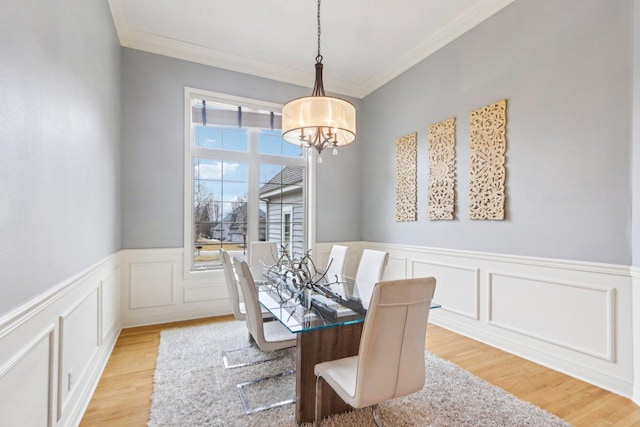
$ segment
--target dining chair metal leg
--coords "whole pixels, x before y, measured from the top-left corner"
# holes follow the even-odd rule
[[[261,382],[295,374],[295,368],[278,374],[265,377],[239,384],[236,385],[246,414],[251,414],[273,408],[297,402],[294,396],[294,398],[272,403],[259,407],[252,408],[250,405],[249,400],[244,390],[245,387],[257,384]]]
[[[316,376],[315,398],[315,418],[314,427],[320,427],[321,423],[321,411],[322,395],[322,391],[321,376]]]
[[[249,346],[228,350],[222,350],[221,355],[225,369],[231,369],[254,365],[266,362],[271,361],[282,359],[283,356],[277,355],[273,352],[269,353],[271,357],[264,359],[257,360],[253,361],[231,364],[229,355],[232,353],[237,352],[243,351],[252,348],[257,348],[250,344]]]
[[[384,425],[379,417],[379,415],[377,409],[378,409],[378,405],[376,404],[374,405],[372,405],[372,413],[374,420],[375,423],[377,427],[384,427]]]

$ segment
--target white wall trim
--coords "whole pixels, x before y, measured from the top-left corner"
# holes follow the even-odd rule
[[[488,283],[489,303],[487,309],[489,323],[498,327],[540,340],[575,351],[579,352],[613,362],[614,360],[614,347],[613,343],[614,333],[614,311],[613,301],[615,290],[599,286],[588,286],[580,283],[545,279],[534,275],[524,275],[512,274],[495,271],[488,271]],[[581,289],[597,291],[603,293],[606,300],[607,312],[606,310],[607,328],[607,342],[604,353],[600,353],[564,343],[558,340],[550,339],[540,335],[531,333],[525,330],[508,325],[492,319],[491,299],[493,284],[493,277],[498,276],[525,279],[545,283],[556,286],[563,286]]]
[[[54,338],[55,324],[52,323],[45,327],[45,329],[39,333],[28,343],[8,360],[4,365],[0,365],[0,381],[2,381],[3,377],[11,370],[17,366],[28,354],[35,350],[36,346],[46,339],[48,342],[48,376],[46,380],[48,385],[47,388],[48,393],[47,404],[47,426],[53,426],[54,421],[54,400],[55,372],[54,363],[55,345]]]
[[[448,311],[477,320],[479,319],[479,301],[480,285],[479,278],[480,270],[477,268],[449,263],[431,262],[420,260],[411,260],[411,273],[409,277],[416,277],[416,272],[415,265],[418,264],[429,265],[443,267],[456,270],[465,271],[473,273],[474,279],[473,287],[474,291],[473,295],[474,301],[473,308],[473,312],[464,312],[464,311],[444,306],[442,308],[443,310]]]
[[[632,400],[638,405],[640,405],[640,267],[632,266],[630,269],[630,273],[632,280],[632,288],[633,330],[633,343],[634,365],[633,387]]]
[[[228,298],[223,270],[214,270],[201,274],[194,273],[184,277],[184,264],[188,259],[183,248],[165,248],[163,249],[127,249],[120,252],[122,265],[121,290],[122,297],[121,306],[121,320],[124,327],[130,327],[187,320],[206,317],[227,315],[232,313]],[[156,294],[156,288],[166,291],[162,286],[171,282],[171,297],[159,298]],[[138,275],[130,274],[136,267],[144,264],[145,269],[140,269]],[[135,294],[136,304],[132,302]],[[153,277],[153,281],[144,276]]]
[[[0,319],[0,391],[5,394],[20,389],[21,393],[18,398],[24,400],[24,404],[17,405],[9,399],[0,399],[0,410],[7,425],[44,425],[61,427],[78,425],[100,379],[121,329],[119,310],[120,276],[120,253],[114,253],[8,313]],[[62,333],[65,326],[78,326],[89,328],[90,340],[84,334],[77,336]],[[73,387],[68,387],[68,376],[64,360],[75,360],[73,380]],[[102,315],[108,315],[110,325],[102,325]],[[41,391],[46,385],[48,392],[46,398]],[[85,349],[81,352],[77,352],[78,345]],[[108,327],[109,331],[103,331],[103,326]],[[103,286],[108,280],[111,286]],[[42,367],[46,363],[46,374]],[[45,411],[47,419],[42,418]]]
[[[464,250],[447,249],[396,244],[388,244],[376,242],[358,242],[365,247],[385,247],[397,250],[401,250],[414,251],[418,253],[438,255],[448,255],[459,258],[460,257],[481,260],[507,262],[514,264],[519,264],[566,270],[572,270],[586,272],[598,273],[628,277],[630,276],[630,267],[626,265],[599,263],[583,261],[567,260],[515,255],[468,251]]]
[[[419,267],[418,274],[435,275],[438,282],[434,301],[441,299],[442,289],[446,289],[442,309],[430,313],[430,322],[598,386],[626,397],[639,396],[639,374],[634,378],[634,360],[639,367],[638,350],[634,353],[632,343],[635,337],[632,318],[636,311],[636,325],[640,325],[640,292],[635,291],[635,311],[632,302],[632,273],[636,289],[640,289],[640,270],[621,265],[476,252],[373,242],[354,242],[352,248],[354,253],[366,248],[388,251],[398,267],[404,259]],[[471,275],[460,276],[459,271],[478,271],[478,316],[468,316],[473,290]],[[384,279],[402,278],[402,268],[387,269]],[[461,313],[448,307],[452,302],[454,306],[465,304]],[[500,279],[502,295],[495,295],[497,279]],[[540,281],[540,286],[529,284],[526,280]],[[547,301],[551,302],[550,314],[543,303]],[[411,268],[407,275],[416,275],[416,268]],[[501,317],[496,317],[496,309],[500,309]],[[636,349],[640,348],[639,337],[636,341]],[[531,307],[543,307],[539,311],[528,306],[532,303]],[[565,305],[572,312],[564,312]]]
[[[640,268],[626,266],[503,255],[358,241],[338,243],[350,247],[346,273],[354,276],[364,248],[387,250],[394,265],[385,272],[385,280],[437,271],[438,284],[444,286],[451,278],[465,282],[447,297],[455,304],[456,292],[463,292],[458,298],[464,303],[463,310],[448,308],[446,302],[441,310],[434,310],[429,319],[433,323],[624,396],[640,401],[640,374],[632,366],[639,366],[638,358],[640,313]],[[126,249],[110,256],[60,284],[0,319],[0,389],[7,386],[8,375],[33,349],[38,348],[40,360],[49,360],[48,377],[33,380],[33,384],[49,384],[49,397],[38,403],[45,407],[52,426],[71,426],[78,425],[112,351],[122,326],[136,326],[231,314],[223,273],[187,280],[182,276],[183,248],[161,249]],[[500,306],[502,318],[493,311],[503,298],[521,294],[524,279],[542,282],[543,298],[566,294],[573,315],[589,320],[590,313],[585,313],[578,292],[585,292],[596,309],[595,320],[606,319],[606,325],[601,325],[597,345],[582,347],[579,341],[564,342],[545,335],[544,330],[530,329],[510,322],[508,307]],[[64,322],[57,320],[75,311],[80,305],[96,324],[96,349],[80,364],[87,367],[79,375],[77,386],[61,401],[62,390],[68,374],[62,368],[66,352],[74,352],[74,340],[65,340],[61,328]],[[137,286],[130,273],[134,264],[152,266],[146,272],[155,275],[154,266],[172,266],[158,270],[161,278],[172,282],[171,304],[159,307],[151,306],[132,307],[130,303],[131,287]],[[321,265],[325,263],[333,243],[326,242],[313,245],[313,254]],[[139,297],[153,299],[154,286],[147,286]],[[497,283],[508,293],[501,295],[493,295]],[[558,325],[571,333],[573,325],[569,322]],[[50,341],[46,350],[41,341],[47,335]],[[85,307],[93,307],[96,291],[98,305],[88,312]]]
[[[0,317],[0,338],[22,324],[68,293],[81,284],[82,280],[94,272],[110,263],[119,262],[119,253],[115,253],[97,262],[79,273],[72,276],[66,280],[54,286],[50,289],[37,296]]]

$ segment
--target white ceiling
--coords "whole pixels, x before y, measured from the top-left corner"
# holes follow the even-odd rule
[[[309,87],[313,87],[315,58],[317,53],[317,2],[311,0],[109,0],[110,6],[121,45],[127,47]],[[327,92],[362,98],[506,6],[516,0],[323,0],[321,8],[321,53],[324,58],[324,85]]]

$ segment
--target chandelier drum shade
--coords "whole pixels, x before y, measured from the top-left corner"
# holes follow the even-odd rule
[[[333,154],[337,154],[337,147],[349,144],[355,140],[356,134],[356,111],[354,105],[347,101],[339,98],[325,95],[322,72],[323,71],[322,56],[320,52],[320,0],[318,0],[318,50],[315,67],[315,83],[313,92],[310,96],[293,99],[283,106],[282,113],[282,137],[286,142],[304,147],[314,147],[318,152],[318,162],[322,161],[320,156],[323,149],[329,147],[333,147]]]
[[[355,108],[351,103],[339,98],[327,96],[311,96],[295,99],[287,103],[282,109],[283,119],[283,137],[285,141],[298,145],[315,141],[316,137],[323,139],[330,138],[330,146],[339,146],[346,145],[354,141],[356,135],[355,122],[356,115]]]

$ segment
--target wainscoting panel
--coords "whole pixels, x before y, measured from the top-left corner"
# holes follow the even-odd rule
[[[430,321],[441,326],[583,380],[627,397],[634,395],[633,353],[634,339],[632,323],[632,282],[629,266],[623,266],[429,248],[368,242],[335,242],[350,247],[346,273],[354,277],[363,249],[385,250],[391,255],[384,276],[385,280],[409,277],[435,276],[437,280],[435,299],[443,308],[431,311]],[[222,271],[209,272],[188,280],[183,277],[183,249],[121,250],[122,292],[121,319],[124,326],[135,326],[226,314],[231,312]],[[326,265],[333,242],[316,243],[311,254],[321,267]],[[165,293],[159,307],[157,295],[152,294],[158,282],[167,289],[169,270],[172,274],[173,301]],[[130,274],[132,265],[158,266],[158,272],[153,268],[133,269],[137,274]],[[132,304],[130,295],[135,295],[136,301]]]
[[[383,277],[386,280],[392,280],[396,278],[402,278],[407,277],[408,271],[408,265],[409,261],[406,257],[398,256],[389,256],[388,261]]]
[[[53,372],[54,340],[54,325],[52,324],[46,330],[39,334],[35,338],[3,365],[0,365],[0,404],[1,424],[9,426],[54,426],[52,413],[54,377]],[[16,408],[20,408],[19,412]]]
[[[201,302],[206,301],[214,300],[219,297],[219,292],[218,287],[206,285],[197,285],[189,286],[189,285],[184,287],[183,292],[183,301],[187,303]]]
[[[101,302],[99,307],[101,308],[101,322],[100,326],[101,332],[101,339],[100,346],[107,337],[112,335],[116,329],[120,324],[120,300],[121,296],[120,287],[120,269],[118,266],[111,274],[101,281],[100,288],[100,294]]]
[[[229,302],[223,270],[194,273],[185,278],[183,272],[184,255],[182,247],[170,249],[141,249],[121,251],[122,271],[122,289],[121,316],[123,326],[128,327],[231,314],[232,310]]]
[[[68,405],[72,393],[77,389],[78,385],[77,379],[85,376],[93,356],[97,350],[101,339],[98,321],[99,314],[98,299],[98,286],[92,287],[91,291],[83,298],[78,301],[68,312],[61,315],[59,319],[59,335],[60,339],[59,350],[59,369],[58,376],[60,380],[58,384],[58,402],[57,415],[59,420]]]
[[[412,260],[412,273],[407,277],[425,277],[432,276],[437,278],[437,285],[436,292],[434,296],[434,302],[442,305],[442,309],[476,320],[479,319],[479,269],[471,267],[435,262],[429,262],[422,260]]]
[[[360,253],[367,248],[387,251],[394,262],[389,265],[384,279],[402,278],[402,259],[408,260],[408,270],[405,277],[435,276],[437,280],[435,299],[443,308],[430,311],[430,322],[580,379],[627,397],[639,396],[640,389],[637,385],[634,393],[634,337],[636,349],[640,349],[640,333],[633,333],[632,282],[629,266],[559,260],[366,242],[351,242],[351,253]],[[636,320],[637,329],[640,330],[640,320]],[[323,243],[322,247],[330,247],[331,243]],[[636,354],[635,359],[639,367],[640,363]],[[635,296],[636,306],[640,298]]]
[[[159,307],[174,304],[174,279],[173,262],[136,262],[129,265],[131,282],[130,291],[130,308],[135,309],[151,307]]]
[[[78,425],[104,369],[120,331],[120,254],[113,254],[85,270],[57,285],[31,301],[0,318],[0,425],[15,426],[34,426],[69,427]]]
[[[610,361],[614,361],[613,348],[614,320],[613,313],[614,289],[583,285],[578,283],[563,282],[509,274],[489,272],[489,323],[527,336]],[[567,310],[567,301],[572,301],[573,310]]]

